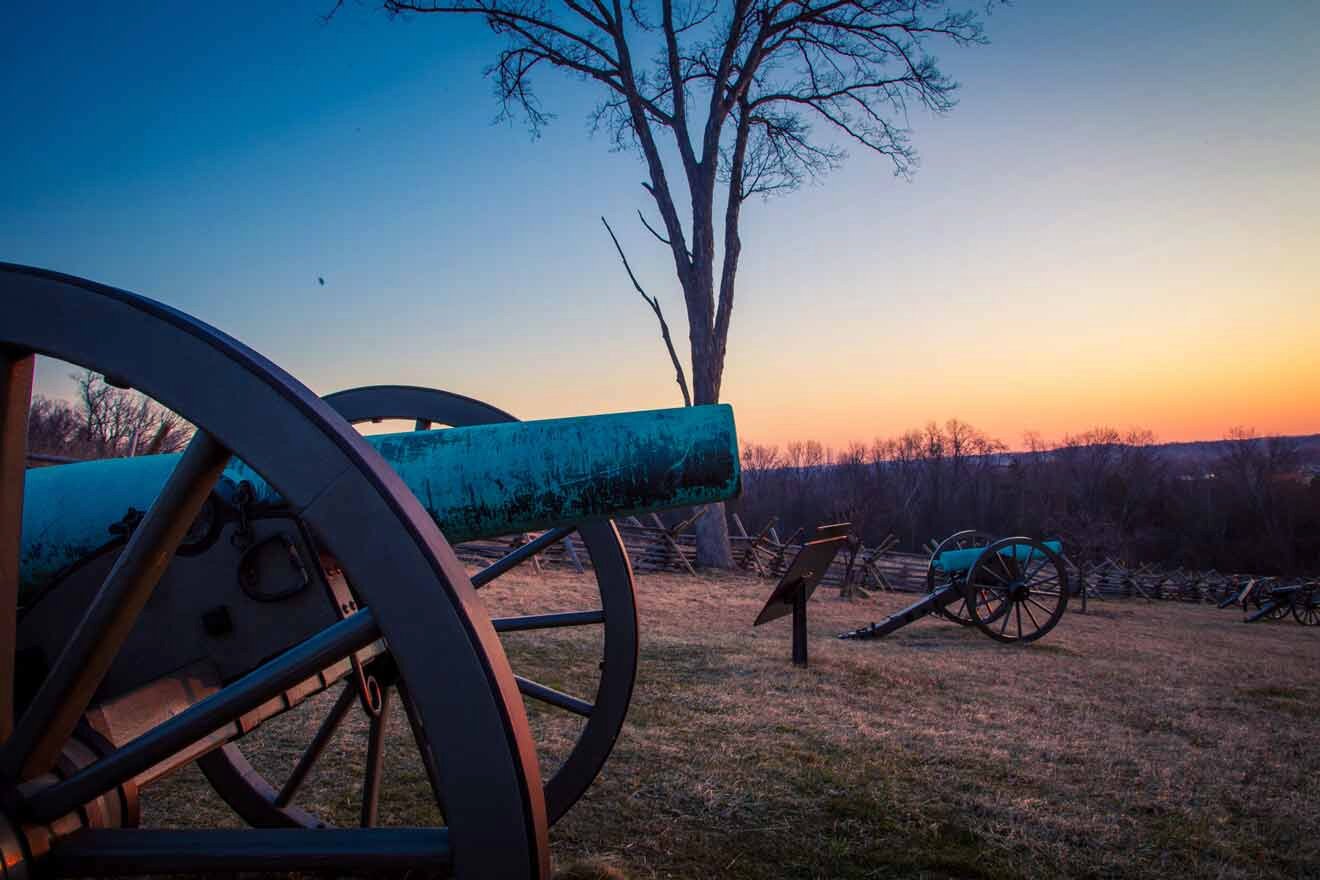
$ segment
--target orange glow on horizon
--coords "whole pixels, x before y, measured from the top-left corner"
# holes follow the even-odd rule
[[[793,440],[817,440],[837,449],[956,418],[1015,449],[1023,448],[1025,434],[1032,431],[1048,444],[1099,426],[1153,431],[1158,443],[1222,439],[1231,427],[1246,426],[1263,436],[1320,434],[1320,306],[1302,311],[1316,317],[1284,326],[1255,326],[1245,318],[1235,330],[1211,322],[1126,336],[1120,344],[1111,343],[1123,330],[1108,330],[1095,338],[1048,341],[1036,333],[1032,345],[1002,350],[975,342],[976,327],[964,342],[931,350],[920,340],[896,340],[892,356],[877,355],[870,371],[853,364],[857,352],[820,351],[818,370],[766,379],[731,361],[725,397],[735,405],[741,437],[749,441],[782,445]]]

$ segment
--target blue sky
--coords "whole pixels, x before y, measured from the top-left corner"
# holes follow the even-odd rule
[[[894,179],[884,159],[854,152],[843,170],[796,194],[746,207],[743,262],[725,388],[745,436],[777,442],[811,436],[839,445],[958,415],[1014,444],[1024,429],[1056,436],[1100,423],[1152,427],[1165,440],[1219,435],[1235,423],[1288,432],[1320,431],[1320,70],[1320,6],[1279,0],[1266,3],[1018,3],[989,17],[990,46],[940,51],[944,69],[964,84],[960,106],[945,118],[912,117],[922,163],[913,182]],[[367,382],[405,382],[450,387],[531,418],[675,404],[678,397],[650,313],[631,290],[598,218],[611,219],[648,291],[659,294],[680,338],[683,316],[671,262],[634,220],[646,203],[640,163],[586,130],[595,92],[574,80],[542,75],[538,84],[557,120],[535,141],[520,124],[492,124],[498,109],[482,72],[499,43],[476,21],[434,17],[390,20],[369,3],[349,4],[327,25],[318,20],[329,2],[204,6],[131,3],[2,9],[0,30],[0,258],[85,276],[161,299],[211,322],[271,357],[320,393]],[[986,389],[1008,389],[1021,404],[1009,415]],[[40,389],[60,394],[62,369],[45,368]]]

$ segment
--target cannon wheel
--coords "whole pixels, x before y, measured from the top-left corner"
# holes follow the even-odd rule
[[[980,548],[988,546],[994,539],[990,534],[972,529],[968,529],[954,533],[939,543],[932,552],[928,565],[926,577],[926,592],[931,593],[938,588],[952,583],[949,575],[936,567],[936,563],[942,553],[946,551]],[[963,602],[936,608],[936,613],[948,620],[970,627],[974,622],[968,609],[968,599],[964,598]]]
[[[1283,585],[1275,578],[1270,578],[1258,582],[1257,589],[1252,592],[1250,599],[1258,611],[1265,608],[1267,604],[1271,606],[1262,619],[1270,621],[1277,621],[1288,617],[1291,602],[1278,601],[1275,595],[1275,588]],[[1244,602],[1244,614],[1248,614]]]
[[[0,263],[0,548],[0,780],[33,780],[26,786],[0,781],[0,845],[10,877],[25,873],[15,837],[35,828],[28,853],[52,830],[40,867],[50,874],[164,873],[337,870],[357,874],[394,866],[472,876],[548,877],[550,868],[544,799],[530,726],[503,649],[465,571],[424,509],[392,471],[339,415],[271,362],[203,323],[157,302],[77,278]],[[241,458],[273,486],[334,555],[354,588],[360,609],[135,739],[54,780],[49,775],[137,615],[232,454]],[[306,830],[174,830],[102,827],[70,834],[63,818],[177,753],[324,669],[383,638],[389,649],[434,797],[446,818],[445,828]],[[12,670],[24,471],[26,418],[35,353],[94,369],[146,394],[198,425],[199,429],[155,502],[135,530],[68,644],[16,721],[12,717]],[[373,520],[372,541],[361,541],[362,518]],[[23,830],[3,811],[22,811]],[[435,762],[435,755],[463,755],[462,761]]]
[[[1040,541],[1025,537],[1009,537],[990,543],[973,564],[967,575],[967,589],[975,591],[977,599],[968,606],[974,623],[988,636],[1000,642],[1029,643],[1047,634],[1063,616],[1069,596],[1068,576],[1062,557]]]
[[[577,531],[589,555],[600,593],[600,608],[558,614],[500,618],[495,621],[497,632],[508,632],[585,625],[603,626],[604,642],[599,681],[592,702],[565,695],[534,681],[517,677],[525,698],[529,697],[587,718],[576,744],[544,785],[549,822],[556,822],[587,790],[608,758],[624,722],[634,686],[638,656],[638,626],[632,573],[622,541],[612,522],[598,522],[553,530],[512,552],[472,577],[478,589],[512,568]],[[333,393],[324,399],[352,424],[393,418],[414,421],[419,431],[438,425],[457,427],[513,421],[515,417],[488,404],[445,391],[407,386],[372,386]],[[320,819],[290,803],[291,795],[269,784],[247,761],[237,744],[231,743],[202,759],[198,764],[222,798],[248,823],[260,827],[325,827]],[[314,760],[324,740],[319,732],[305,750],[304,757]],[[331,709],[326,736],[343,720],[343,710]],[[372,718],[373,731],[380,720]],[[352,681],[344,685],[351,692]]]
[[[1303,626],[1320,626],[1320,596],[1316,587],[1308,585],[1301,588],[1292,603],[1292,613],[1296,621]]]

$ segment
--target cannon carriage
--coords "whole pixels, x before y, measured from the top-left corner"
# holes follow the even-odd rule
[[[932,614],[966,627],[974,627],[996,642],[1027,644],[1044,636],[1058,624],[1066,609],[1070,591],[1069,580],[1060,542],[1024,537],[999,538],[976,530],[965,530],[953,533],[934,547],[927,565],[925,597],[884,619],[839,635],[841,639],[878,639]]]
[[[1263,620],[1280,621],[1291,614],[1296,622],[1304,626],[1320,626],[1320,584],[1309,581],[1284,582],[1274,578],[1252,578],[1239,591],[1224,598],[1217,606],[1222,609],[1234,606],[1242,608],[1244,623],[1255,623]]]
[[[257,353],[182,313],[132,294],[46,271],[0,264],[0,639],[0,877],[276,870],[418,870],[462,876],[543,877],[549,874],[547,827],[585,790],[605,759],[626,711],[637,658],[631,572],[609,517],[720,500],[738,491],[736,440],[727,406],[526,423],[457,395],[406,389],[362,390],[322,401]],[[24,471],[26,417],[35,353],[88,367],[162,402],[198,427],[185,453]],[[587,544],[600,592],[600,607],[491,620],[476,590],[562,537],[575,528]],[[357,705],[369,718],[359,828],[336,828],[294,804],[298,787],[340,720]],[[602,665],[594,694],[569,694],[514,672],[499,635],[560,626],[595,626],[604,629]],[[140,798],[155,780],[196,761],[216,789],[253,828],[173,830],[137,828]],[[439,818],[433,827],[376,827],[384,726],[393,706],[402,709]],[[340,693],[282,785],[257,774],[242,752],[243,736],[316,694],[338,688]],[[524,697],[582,716],[586,725],[564,761],[542,780]],[[544,529],[543,535],[471,578],[447,541]],[[349,421],[395,416],[456,427],[363,439]]]

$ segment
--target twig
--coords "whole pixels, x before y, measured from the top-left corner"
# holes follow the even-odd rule
[[[667,246],[672,246],[670,239],[665,237],[649,224],[640,208],[637,213],[642,224],[656,239]],[[689,250],[686,255],[691,259],[691,254]]]
[[[667,323],[664,318],[657,298],[648,295],[638,282],[620,245],[608,222],[602,215],[601,219],[614,244],[626,271],[634,287],[651,308],[659,321],[662,337],[676,372],[676,381],[679,386],[685,406],[692,406],[688,385],[681,362],[677,355],[672,341]]]

